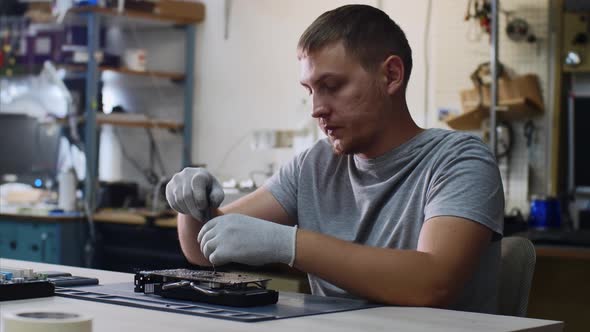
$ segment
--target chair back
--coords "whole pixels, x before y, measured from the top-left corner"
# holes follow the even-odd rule
[[[536,260],[536,255],[534,246],[530,240],[522,237],[506,237],[501,240],[501,266],[498,299],[498,314],[505,315],[525,317],[527,312],[529,296]]]

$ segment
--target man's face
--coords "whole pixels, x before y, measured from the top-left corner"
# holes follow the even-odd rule
[[[318,119],[319,126],[328,137],[336,154],[351,154],[369,152],[372,147],[378,144],[379,139],[387,128],[389,117],[387,113],[391,113],[390,100],[386,92],[384,82],[379,78],[377,69],[374,73],[366,71],[357,60],[347,55],[343,43],[335,43],[313,53],[303,53],[299,56],[301,71],[301,83],[308,91],[312,97],[312,116]]]

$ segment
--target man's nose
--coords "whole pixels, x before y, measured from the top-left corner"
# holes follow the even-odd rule
[[[330,107],[326,104],[321,102],[315,98],[313,98],[312,103],[312,114],[311,114],[313,118],[322,118],[327,116],[330,112]]]

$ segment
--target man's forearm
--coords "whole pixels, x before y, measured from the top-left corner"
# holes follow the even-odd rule
[[[408,250],[400,250],[370,247],[348,242],[318,233],[300,229],[297,235],[297,247],[295,264],[296,268],[324,279],[344,289],[352,294],[374,301],[390,304],[414,306],[428,306],[443,307],[447,305],[453,290],[447,286],[456,282],[447,280],[451,277],[436,262],[431,255],[423,252]]]
[[[211,214],[211,218],[227,214],[242,214],[286,225],[293,225],[296,223],[291,220],[280,204],[276,200],[264,187],[260,187],[255,191],[237,200],[226,205],[222,208],[212,209]],[[182,250],[185,256],[191,263],[201,265],[212,265],[202,254],[197,238],[203,224],[202,222],[196,220],[188,215],[178,214],[178,232]]]
[[[188,261],[193,264],[205,266],[211,266],[210,262],[205,258],[201,251],[197,240],[198,234],[204,224],[204,223],[193,218],[189,215],[178,213],[177,224],[180,243],[183,252]],[[218,209],[214,215],[217,215],[221,213]]]

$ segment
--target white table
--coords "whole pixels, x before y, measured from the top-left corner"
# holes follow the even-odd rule
[[[428,308],[404,307],[384,307],[287,319],[251,323],[247,323],[163,312],[67,298],[56,297],[0,302],[0,313],[23,310],[33,310],[37,309],[84,313],[93,316],[93,332],[141,331],[146,332],[205,331],[298,331],[421,331],[513,331],[520,330],[546,332],[563,331],[563,322],[483,314]],[[101,284],[126,282],[134,280],[131,274],[5,259],[0,259],[0,267],[5,266],[25,268],[31,268],[37,271],[60,271],[69,272],[75,275],[99,278]]]

